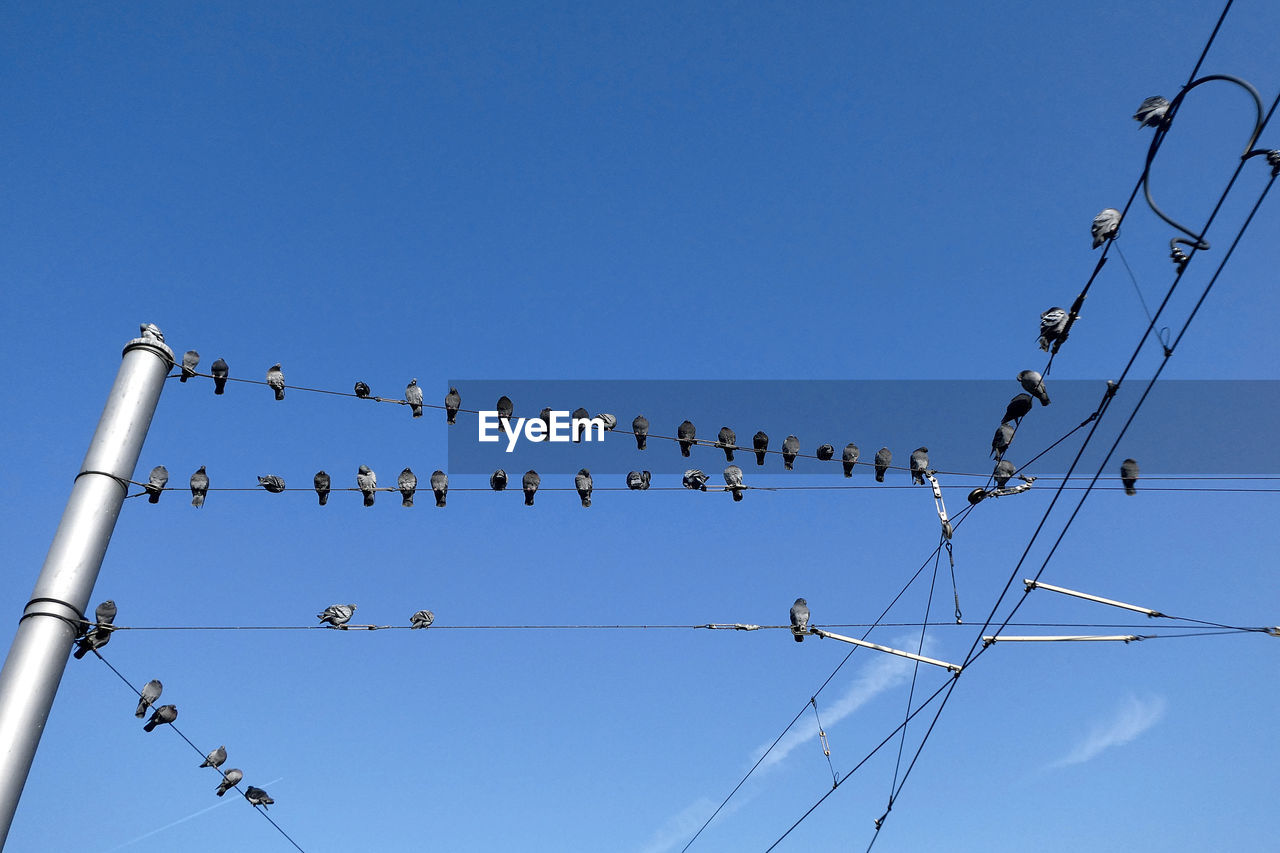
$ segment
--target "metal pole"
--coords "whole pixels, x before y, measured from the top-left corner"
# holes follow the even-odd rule
[[[166,377],[174,362],[173,352],[163,343],[163,335],[153,326],[143,326],[143,336],[126,344],[119,370],[34,589],[31,601],[26,605],[0,676],[0,849],[6,839],[71,648],[89,600],[127,490],[126,480],[131,479]]]

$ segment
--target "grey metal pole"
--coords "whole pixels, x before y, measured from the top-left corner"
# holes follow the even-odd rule
[[[175,360],[157,327],[145,324],[141,336],[124,347],[122,363],[35,586],[31,601],[26,605],[0,676],[0,849],[4,845],[71,648],[89,600],[127,490],[126,480],[131,479],[166,377]]]

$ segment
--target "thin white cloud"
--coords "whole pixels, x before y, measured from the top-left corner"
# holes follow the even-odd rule
[[[109,849],[105,853],[113,853],[140,842],[205,814],[230,802],[236,802],[235,796],[227,799],[223,799],[203,809],[167,824],[147,832],[130,840]],[[281,781],[285,777],[280,777],[265,784],[271,785]]]
[[[1118,709],[1095,723],[1088,733],[1067,755],[1048,766],[1059,767],[1083,763],[1094,758],[1107,749],[1129,743],[1160,721],[1166,709],[1166,702],[1163,697],[1155,696],[1143,699],[1130,695],[1123,701]]]

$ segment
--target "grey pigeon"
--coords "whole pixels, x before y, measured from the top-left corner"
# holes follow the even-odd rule
[[[860,453],[858,446],[853,443],[848,443],[842,452],[842,465],[845,478],[851,478],[854,467],[858,461]]]
[[[551,419],[552,407],[544,407],[539,414],[539,418],[545,426],[540,437],[536,440],[543,441],[548,441],[551,429]]]
[[[445,507],[448,488],[448,476],[442,470],[435,470],[430,477],[430,482],[436,502],[436,507]]]
[[[245,797],[251,805],[256,807],[260,805],[265,809],[269,805],[275,802],[264,789],[258,788],[250,785],[245,792]]]
[[[216,790],[216,795],[220,797],[224,795],[226,791],[231,789],[243,779],[243,773],[240,769],[232,768],[223,774],[223,779]]]
[[[420,610],[411,615],[411,629],[423,629],[428,628],[434,623],[434,613],[429,610]]]
[[[1037,398],[1042,406],[1050,405],[1050,399],[1043,382],[1043,377],[1039,372],[1032,370],[1023,370],[1018,374],[1017,379],[1025,391]]]
[[[337,628],[342,626],[349,622],[357,608],[356,604],[336,604],[327,607],[321,614],[317,614],[317,618],[323,623],[327,623],[333,627]]]
[[[734,465],[730,465],[724,469],[723,476],[727,487],[732,493],[734,502],[741,501],[743,497],[744,484],[743,483],[743,473],[741,467]]]
[[[178,715],[178,711],[177,706],[170,704],[157,707],[151,717],[144,726],[144,731],[151,732],[159,725],[174,723]]]
[[[533,506],[536,493],[540,485],[540,477],[535,470],[530,470],[523,475],[522,482],[522,487],[526,506]]]
[[[1171,103],[1163,97],[1158,95],[1145,98],[1133,116],[1134,119],[1140,123],[1140,127],[1159,127],[1165,123],[1167,112]]]
[[[636,441],[638,450],[646,450],[647,438],[649,430],[649,420],[642,414],[635,417],[632,424],[632,428]]]
[[[817,458],[821,461],[829,461],[833,459],[835,450],[834,446],[830,444],[823,444],[817,448],[816,453]]]
[[[783,441],[781,447],[785,470],[793,470],[794,461],[798,457],[800,449],[800,443],[798,438],[794,434],[787,436]]]
[[[402,496],[402,506],[407,507],[412,507],[417,485],[417,477],[407,466],[400,474],[397,481],[397,486]]]
[[[319,505],[323,506],[326,505],[331,489],[331,477],[325,471],[321,470],[314,475],[313,482],[314,488],[317,494]]]
[[[200,358],[199,353],[193,350],[189,350],[184,353],[182,360],[180,382],[185,383],[187,379],[196,375],[196,367],[198,366]]]
[[[991,454],[992,458],[997,458],[1001,457],[1010,445],[1014,436],[1015,428],[1009,424],[1001,424],[997,429],[994,434],[991,446]]]
[[[258,484],[267,491],[274,494],[282,493],[286,488],[285,480],[277,475],[258,476]]]
[[[993,472],[993,476],[998,489],[1004,489],[1007,483],[1016,473],[1016,468],[1013,463],[1002,458],[996,465]]]
[[[197,471],[192,474],[189,483],[192,496],[192,506],[198,508],[203,506],[206,498],[210,483],[209,479],[206,472],[206,467],[202,465]]]
[[[161,343],[165,340],[162,332],[157,325],[150,323],[140,324],[140,335],[145,339],[149,338]]]
[[[734,460],[734,452],[736,444],[736,434],[730,427],[725,426],[720,429],[718,435],[717,446],[724,450],[726,461],[731,462]]]
[[[630,471],[626,478],[626,484],[629,489],[634,490],[647,490],[650,484],[651,476],[649,471]]]
[[[161,493],[165,487],[169,478],[168,470],[162,465],[153,468],[149,475],[148,484],[144,487],[148,496],[149,503],[155,504],[159,501]]]
[[[605,431],[615,431],[617,424],[617,417],[610,413],[598,413],[595,417],[603,422]]]
[[[765,459],[769,441],[769,436],[763,431],[758,431],[753,437],[753,446],[757,460],[757,464],[762,467],[765,463]]]
[[[1008,404],[1001,423],[1006,424],[1010,422],[1019,422],[1031,410],[1033,403],[1033,399],[1031,395],[1026,393],[1020,393],[1011,399]]]
[[[211,374],[214,380],[215,385],[214,394],[219,395],[224,394],[225,387],[229,373],[229,367],[226,361],[219,357],[211,366]]]
[[[419,418],[423,416],[423,393],[421,387],[419,387],[417,379],[414,377],[406,387],[405,394],[406,403],[410,406],[413,418]]]
[[[506,489],[508,484],[508,477],[504,469],[498,469],[491,475],[490,482],[491,489],[495,491],[502,491]]]
[[[357,484],[363,496],[363,505],[366,507],[373,506],[375,500],[377,484],[376,473],[371,470],[367,465],[362,465],[358,467],[357,479]]]
[[[371,399],[371,389],[369,385],[363,381],[356,381],[354,385],[354,392],[357,397],[361,399]]]
[[[807,631],[810,618],[810,612],[805,598],[797,598],[790,610],[791,631],[796,642],[802,642]]]
[[[496,410],[500,423],[508,423],[513,414],[514,410],[513,401],[504,394],[498,400],[496,406]]]
[[[580,407],[571,412],[571,423],[582,421],[589,421],[591,416],[587,409]],[[585,423],[578,423],[573,430],[572,440],[575,442],[580,442],[584,432],[588,432],[590,427]]]
[[[89,651],[94,651],[107,645],[113,632],[109,625],[91,628],[82,638],[78,639],[76,649],[73,655],[76,659],[82,659]]]
[[[583,507],[591,507],[591,496],[593,488],[593,479],[588,469],[584,468],[579,470],[575,476],[575,487],[578,493]]]
[[[163,688],[162,682],[157,679],[153,679],[146,683],[140,693],[140,698],[135,713],[135,718],[142,719],[145,715],[147,709],[151,707],[160,696]]]
[[[275,399],[278,401],[283,400],[285,396],[285,390],[284,377],[280,363],[275,363],[268,371],[266,377],[266,383],[275,393]]]
[[[1041,314],[1040,327],[1039,347],[1044,351],[1048,352],[1052,343],[1063,339],[1069,317],[1068,313],[1064,309],[1054,306]]]
[[[892,453],[888,447],[882,447],[877,452],[874,458],[875,478],[877,482],[884,482],[884,477],[886,472],[892,464]]]
[[[446,410],[447,424],[452,425],[456,423],[456,415],[460,408],[461,402],[460,395],[456,387],[450,387],[449,391],[446,395],[444,402]]]
[[[96,625],[101,626],[109,626],[113,624],[114,620],[118,613],[118,609],[116,603],[112,600],[108,599],[98,604],[95,610],[95,615]]]
[[[1109,239],[1113,239],[1117,235],[1121,219],[1121,215],[1119,211],[1113,208],[1106,208],[1096,215],[1091,226],[1091,231],[1093,240],[1092,244],[1094,249],[1098,248]]]
[[[215,769],[219,768],[227,760],[227,752],[224,745],[220,745],[219,747],[209,752],[199,767],[211,767]]]
[[[928,447],[921,446],[912,452],[910,459],[910,468],[913,484],[923,484],[925,475],[929,468]]]
[[[1132,495],[1136,494],[1136,483],[1139,477],[1139,466],[1136,460],[1129,458],[1123,461],[1120,470],[1120,475],[1127,495]]]
[[[696,430],[694,424],[690,421],[686,419],[680,425],[677,430],[677,437],[682,456],[687,457],[691,456],[690,449],[696,438]]]
[[[690,469],[685,471],[682,480],[683,487],[694,490],[706,491],[706,484],[709,478],[704,472],[699,469]]]

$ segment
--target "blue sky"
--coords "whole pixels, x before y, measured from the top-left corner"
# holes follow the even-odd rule
[[[11,6],[0,12],[0,147],[7,161],[0,210],[0,351],[11,377],[0,504],[11,568],[0,583],[15,621],[29,595],[125,344],[143,320],[159,324],[174,348],[227,359],[233,376],[258,379],[279,360],[290,384],[347,391],[357,378],[397,397],[412,376],[437,403],[453,380],[989,380],[992,430],[1023,369],[1040,366],[1038,313],[1071,301],[1093,268],[1088,225],[1100,208],[1124,205],[1152,137],[1129,117],[1145,96],[1179,91],[1221,9],[1191,2],[865,6],[852,4],[430,5]],[[218,492],[197,512],[180,491],[125,505],[93,597],[117,600],[120,626],[309,625],[328,603],[358,602],[357,622],[399,623],[428,606],[438,622],[429,632],[120,632],[103,654],[137,685],[158,676],[186,734],[205,749],[226,743],[233,764],[278,800],[270,814],[306,849],[678,851],[847,653],[833,641],[792,642],[785,632],[444,630],[477,625],[784,623],[791,600],[805,595],[818,625],[871,622],[933,550],[939,525],[928,489],[753,491],[739,504],[719,494],[601,492],[587,511],[570,491],[542,493],[531,511],[514,494],[452,493],[446,510],[381,495],[371,510],[343,492],[321,510],[307,493]],[[1201,850],[1258,847],[1278,835],[1266,779],[1280,754],[1266,721],[1279,674],[1266,637],[1243,635],[1128,644],[996,645],[964,674],[876,844],[881,850]],[[94,658],[69,663],[10,837],[11,849],[289,849],[242,800],[213,798],[216,778],[172,732],[141,733],[128,689]],[[1255,626],[1280,622],[1268,540],[1274,493],[1095,492],[1046,569],[1045,581],[1198,618]],[[267,472],[302,486],[322,467],[343,487],[368,463],[388,485],[406,464],[424,481],[475,424],[323,395],[233,384],[221,398],[203,381],[167,384],[137,470],[164,463],[178,486],[202,463],[218,486],[251,486]],[[1262,208],[1164,374],[1165,379],[1275,379],[1275,198]],[[1246,96],[1223,84],[1189,95],[1152,171],[1152,192],[1175,219],[1202,223],[1234,168],[1253,120]],[[926,654],[963,658],[1052,494],[1043,480],[1027,495],[982,503],[955,535],[956,574],[966,626],[929,629]],[[765,849],[832,785],[810,712],[690,849]],[[816,699],[837,771],[846,772],[903,719],[911,675],[896,659],[860,650]],[[1119,373],[1147,322],[1133,284],[1113,251],[1050,378],[1100,382]],[[890,790],[897,748],[880,752],[820,806],[778,849],[866,847]],[[1274,99],[1276,4],[1244,0],[1232,8],[1202,70],[1242,76]],[[1268,176],[1251,160],[1166,311],[1176,332]],[[941,405],[894,436],[871,438],[853,400],[843,426],[770,419],[770,433],[907,453],[956,426]],[[1138,201],[1118,242],[1149,304],[1172,282],[1167,227]],[[1135,622],[1136,615],[1036,591],[1018,613],[1027,622]],[[711,383],[691,417],[708,436],[730,417],[743,443],[759,426]],[[748,483],[843,485],[838,475],[782,471],[777,457]],[[926,610],[930,566],[885,620],[917,623]],[[1204,442],[1187,450],[1197,474],[1251,451]],[[1185,427],[1176,408],[1134,419],[1133,441]],[[1129,381],[1097,437],[1108,446],[1140,390]],[[629,464],[669,469],[677,448],[659,441]],[[953,608],[945,560],[930,611],[945,622]],[[1230,427],[1270,407],[1247,397],[1219,416]],[[914,649],[919,629],[883,627],[871,639]],[[693,461],[719,481],[720,452],[697,448]],[[934,691],[947,674],[921,670],[915,696]],[[1153,373],[1160,349],[1148,343],[1133,375]],[[1028,433],[1014,449],[1028,455],[1054,437]],[[620,485],[622,471],[597,471],[597,486]]]

